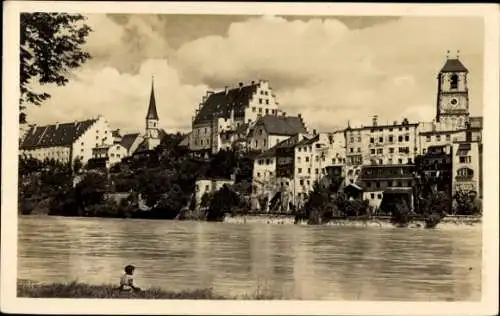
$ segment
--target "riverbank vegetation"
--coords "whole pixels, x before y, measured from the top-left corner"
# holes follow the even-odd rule
[[[195,220],[222,221],[226,215],[242,215],[252,212],[250,200],[254,153],[241,154],[235,150],[222,151],[203,158],[191,156],[187,149],[177,146],[184,137],[180,134],[169,134],[155,150],[128,158],[108,171],[97,169],[89,169],[78,161],[74,162],[72,168],[54,161],[40,161],[19,157],[19,214],[43,214],[63,216]],[[416,163],[415,174],[416,184],[413,189],[412,199],[400,199],[387,204],[383,200],[380,208],[375,210],[364,200],[351,198],[340,190],[344,179],[339,176],[331,178],[327,183],[316,183],[306,199],[304,205],[296,209],[293,205],[286,214],[296,216],[296,221],[306,221],[310,224],[324,224],[335,219],[346,218],[364,220],[375,217],[390,216],[394,225],[404,227],[413,221],[424,221],[427,228],[433,228],[447,215],[481,215],[481,206],[474,194],[458,191],[453,197],[453,205],[449,194],[435,188],[444,187],[432,179],[427,179]],[[200,205],[196,205],[194,197],[195,181],[199,178],[221,178],[234,180],[234,185],[226,185],[219,190],[202,196]],[[268,202],[259,201],[262,209],[267,209]],[[272,208],[269,212],[281,212]]]
[[[168,291],[157,288],[152,288],[137,292],[122,292],[116,286],[110,285],[91,285],[74,281],[69,283],[62,283],[40,284],[35,282],[24,280],[18,280],[17,285],[17,296],[29,298],[81,298],[104,299],[181,299],[197,300],[199,299],[208,300],[233,300],[237,299],[262,300],[281,299],[270,292],[259,287],[254,291],[247,294],[232,297],[219,295],[211,288],[190,290],[188,291]]]

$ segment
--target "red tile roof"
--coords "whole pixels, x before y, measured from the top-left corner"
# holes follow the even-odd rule
[[[51,147],[70,146],[95,123],[98,119],[92,119],[90,120],[78,121],[71,123],[55,124],[43,126],[34,126],[29,130],[21,144],[19,149],[34,149]]]

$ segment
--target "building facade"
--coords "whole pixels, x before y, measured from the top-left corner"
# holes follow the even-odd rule
[[[195,200],[196,208],[199,209],[204,195],[213,193],[221,189],[225,185],[231,187],[234,183],[234,181],[230,179],[214,178],[201,178],[196,180],[195,185]]]
[[[229,146],[223,143],[230,143],[236,140],[232,138],[228,139],[221,138],[221,135],[227,136],[231,132],[243,128],[247,128],[253,124],[259,117],[267,115],[281,115],[276,97],[272,92],[272,90],[267,81],[261,80],[258,82],[252,81],[248,86],[241,83],[235,88],[226,87],[223,91],[216,92],[210,91],[204,96],[193,118],[189,142],[189,147],[191,151],[207,152],[217,152],[223,147]],[[241,131],[235,134],[241,134]]]
[[[73,163],[77,158],[84,164],[93,157],[93,148],[101,146],[109,146],[113,144],[113,138],[107,121],[101,115],[96,118],[69,123],[55,124],[43,126],[34,125],[27,133],[20,147],[20,154],[26,157],[34,158],[40,160],[52,159],[64,163]]]
[[[306,127],[301,115],[299,113],[299,116],[295,117],[268,115],[258,118],[254,125],[250,128],[247,141],[249,150],[258,151],[264,151],[293,136],[294,135],[307,133]]]
[[[458,141],[453,143],[452,148],[452,190],[453,194],[458,191],[475,192],[480,197],[482,197],[482,186],[481,182],[482,174],[482,152],[481,143],[473,140],[467,140],[463,141]]]

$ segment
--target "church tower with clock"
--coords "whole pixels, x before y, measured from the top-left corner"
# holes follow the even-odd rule
[[[436,122],[448,130],[465,129],[469,118],[469,99],[467,82],[468,70],[460,61],[457,54],[457,58],[451,59],[448,56],[445,64],[439,73],[437,78],[438,80],[437,103]]]
[[[152,80],[152,84],[150,97],[148,109],[146,117],[146,131],[145,138],[146,146],[149,151],[153,149],[160,144],[160,139],[158,123],[159,123],[159,119],[157,111],[154,90],[154,80]]]

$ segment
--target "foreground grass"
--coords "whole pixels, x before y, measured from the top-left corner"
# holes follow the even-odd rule
[[[217,300],[239,299],[256,300],[269,300],[278,298],[265,293],[258,289],[251,295],[245,295],[237,297],[225,297],[214,293],[213,289],[200,289],[189,291],[181,291],[177,292],[171,291],[167,291],[157,288],[153,288],[138,292],[120,292],[115,285],[91,285],[77,282],[65,283],[40,284],[35,282],[24,280],[18,280],[17,285],[17,297],[42,298],[112,298],[121,299],[194,299]]]

